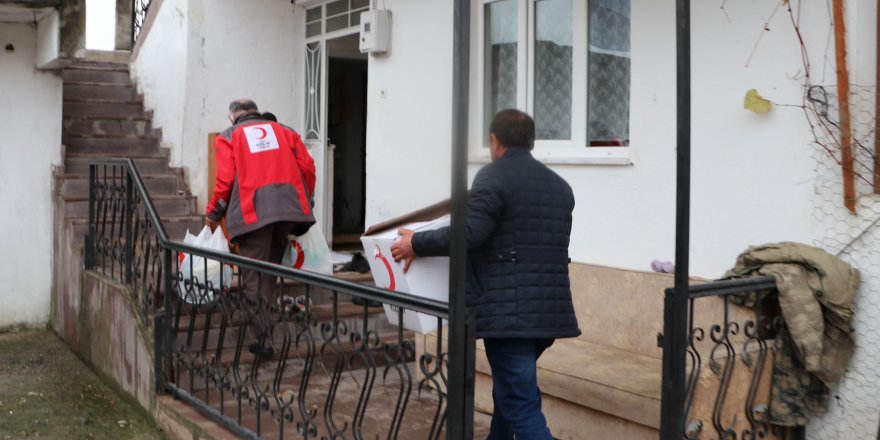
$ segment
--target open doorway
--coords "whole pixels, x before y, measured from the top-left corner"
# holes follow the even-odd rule
[[[357,35],[350,35],[327,41],[328,58],[327,81],[327,138],[331,148],[332,162],[328,171],[332,171],[332,243],[335,250],[353,250],[361,248],[360,236],[364,230],[365,213],[367,80],[368,76],[368,65],[367,56],[359,52]]]

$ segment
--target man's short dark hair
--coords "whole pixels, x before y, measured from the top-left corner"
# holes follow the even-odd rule
[[[229,113],[233,114],[239,111],[253,112],[257,112],[258,108],[256,104],[253,100],[247,99],[239,99],[231,102],[229,106]]]
[[[489,132],[494,135],[503,146],[507,148],[525,148],[530,150],[534,148],[535,132],[535,124],[533,119],[527,113],[514,109],[508,109],[498,112],[494,117],[489,128]]]

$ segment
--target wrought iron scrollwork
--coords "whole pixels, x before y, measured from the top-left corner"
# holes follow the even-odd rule
[[[446,356],[442,323],[449,310],[433,302],[403,297],[379,288],[315,276],[228,254],[220,254],[169,240],[132,161],[116,159],[93,164],[90,169],[89,232],[86,251],[87,267],[125,284],[132,294],[139,315],[144,324],[162,323],[156,337],[157,375],[164,388],[187,402],[205,410],[243,437],[258,437],[272,433],[282,438],[325,439],[356,439],[375,438],[374,429],[393,440],[409,428],[406,416],[412,414],[414,403],[432,419],[428,438],[438,439],[446,424]],[[368,300],[389,300],[396,308],[401,323],[404,311],[433,312],[439,326],[436,348],[416,359],[416,345],[413,333],[398,325],[389,325],[382,310],[370,308]],[[249,293],[242,273],[248,270],[273,281],[269,292]],[[209,264],[233,267],[231,280],[223,276],[208,279]],[[375,427],[371,422],[373,412],[392,413],[388,426]],[[417,401],[413,393],[415,368],[422,373]],[[359,307],[347,301],[348,297],[365,299]],[[258,347],[273,347],[269,355]],[[163,320],[153,319],[161,312]]]
[[[712,437],[720,440],[768,438],[773,435],[769,422],[766,374],[772,348],[770,344],[782,320],[770,315],[763,305],[766,299],[774,294],[774,279],[767,277],[753,279],[714,282],[693,287],[688,302],[687,318],[689,330],[685,353],[685,378],[683,390],[676,405],[682,405],[684,417],[684,432],[674,436],[690,440],[705,438],[705,427],[710,426],[713,432]],[[670,346],[664,340],[664,357]],[[714,316],[718,319],[714,323],[710,319]],[[752,312],[742,306],[752,307]]]

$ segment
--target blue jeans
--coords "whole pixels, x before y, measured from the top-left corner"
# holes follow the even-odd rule
[[[490,338],[484,340],[488,360],[492,371],[494,412],[491,423],[490,433],[486,440],[553,440],[541,409],[541,393],[537,386],[536,363],[543,352],[554,343],[554,339],[500,339]]]

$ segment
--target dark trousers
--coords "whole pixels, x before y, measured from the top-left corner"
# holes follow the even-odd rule
[[[491,423],[491,429],[487,440],[553,440],[541,409],[541,394],[537,384],[536,363],[543,352],[554,343],[554,339],[499,339],[491,338],[484,340],[487,357],[492,371],[494,412]]]
[[[238,237],[235,241],[239,244],[239,252],[241,256],[277,264],[282,262],[284,252],[288,244],[288,237],[295,228],[296,223],[290,222],[277,222]],[[251,270],[241,269],[241,281],[245,292],[251,299],[259,304],[261,297],[265,305],[272,305],[276,300],[277,296],[276,291],[277,277]],[[250,327],[254,341],[258,341],[261,336],[268,335],[272,324],[272,317],[267,307],[259,307],[259,310],[250,321]]]

